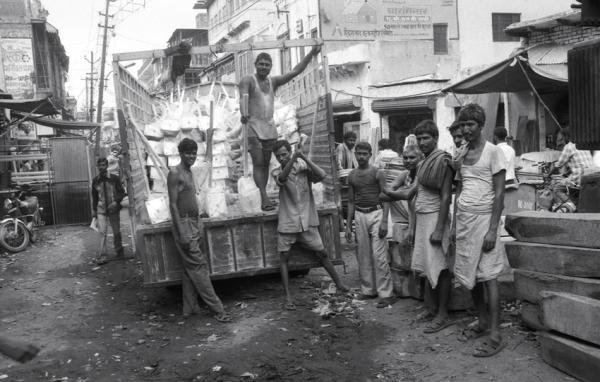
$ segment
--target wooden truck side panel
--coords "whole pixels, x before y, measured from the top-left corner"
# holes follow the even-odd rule
[[[213,279],[249,276],[264,273],[271,273],[279,269],[279,255],[277,251],[277,214],[243,217],[226,220],[216,220],[208,219],[204,221],[204,251],[209,254],[209,268]],[[138,226],[136,237],[138,249],[143,256],[142,266],[144,275],[144,285],[149,286],[168,284],[177,284],[181,282],[182,267],[171,231],[170,223],[147,226]],[[339,252],[335,249],[339,248],[339,220],[336,207],[319,211],[320,225],[319,229],[326,251],[333,263],[340,264]],[[320,265],[315,254],[295,246],[290,261],[290,269],[306,269]]]

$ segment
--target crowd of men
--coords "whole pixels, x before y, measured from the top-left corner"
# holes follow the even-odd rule
[[[377,299],[377,308],[387,307],[396,302],[388,256],[388,237],[412,250],[412,270],[426,280],[426,305],[432,308],[421,319],[430,321],[424,332],[435,333],[453,324],[447,310],[453,279],[471,291],[479,321],[461,332],[461,339],[466,340],[488,336],[474,354],[478,357],[489,357],[501,351],[506,345],[499,331],[500,304],[497,279],[504,267],[504,256],[500,240],[500,221],[506,188],[515,188],[515,152],[506,142],[507,134],[504,128],[494,130],[494,145],[482,136],[486,116],[483,107],[470,103],[461,109],[455,122],[448,128],[456,146],[451,154],[438,148],[439,129],[433,121],[425,120],[415,126],[400,155],[391,149],[389,140],[379,141],[379,154],[374,159],[371,144],[358,140],[354,132],[347,132],[336,151],[338,169],[348,187],[348,207],[346,213],[345,235],[348,242],[355,241],[360,286],[355,297],[360,300]],[[242,119],[248,138],[246,149],[252,157],[254,180],[261,193],[261,206],[264,211],[275,210],[264,189],[270,175],[279,187],[277,250],[280,254],[282,279],[285,298],[284,309],[296,309],[289,287],[288,268],[290,248],[295,242],[315,252],[340,292],[349,292],[330,261],[318,230],[319,221],[311,184],[324,180],[326,173],[305,154],[301,145],[294,147],[287,140],[276,140],[277,135],[273,122],[273,91],[300,73],[319,52],[317,47],[288,74],[270,77],[271,57],[261,52],[255,62],[256,74],[242,79],[240,86]],[[211,283],[207,255],[202,250],[203,231],[191,167],[196,160],[198,147],[195,141],[185,138],[178,145],[181,162],[168,173],[167,185],[174,236],[183,265],[183,315],[187,316],[199,313],[198,297],[202,298],[219,322],[228,322],[232,318],[225,310]],[[93,181],[93,211],[105,244],[107,223],[113,227],[115,248],[118,256],[123,256],[118,214],[124,194],[119,177],[108,173],[108,161],[102,157],[98,162],[99,175]],[[573,172],[565,182],[578,182],[592,159],[569,141],[568,130],[561,130],[558,138],[565,147],[556,167],[569,166]],[[268,174],[268,164],[273,154],[281,166]],[[390,163],[402,163],[401,169],[394,172],[386,170]],[[101,252],[98,263],[107,261]]]

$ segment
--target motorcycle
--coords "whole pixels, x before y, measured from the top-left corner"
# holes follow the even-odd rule
[[[41,215],[43,208],[39,206],[38,198],[35,196],[25,196],[25,191],[20,189],[15,193],[4,200],[4,208],[7,214],[0,222],[0,246],[11,252],[19,252],[28,247],[31,242],[35,242],[38,227],[42,226],[46,223],[41,219]]]
[[[573,185],[560,187],[563,189],[560,193],[561,197],[557,196],[560,194],[555,190],[556,184],[556,180],[562,178],[559,176],[553,176],[549,172],[552,162],[538,162],[538,165],[543,178],[543,183],[538,188],[537,192],[538,206],[538,210],[555,212],[560,213],[571,213],[576,212],[579,196],[579,187]]]

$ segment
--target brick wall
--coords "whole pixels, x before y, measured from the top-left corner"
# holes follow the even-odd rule
[[[530,46],[542,43],[571,44],[600,38],[600,27],[588,27],[566,26],[558,26],[550,29],[550,31],[535,31],[530,34],[529,44]]]

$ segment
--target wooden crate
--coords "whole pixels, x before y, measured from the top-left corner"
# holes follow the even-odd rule
[[[204,219],[204,232],[205,238],[204,249],[209,255],[209,263],[212,279],[220,279],[240,277],[279,272],[279,255],[276,248],[277,238],[277,213],[271,213],[223,219]],[[171,231],[171,222],[162,224],[138,226],[136,237],[138,253],[143,269],[143,281],[145,286],[155,286],[180,284],[181,280],[182,266]],[[320,224],[319,228],[324,245],[334,264],[341,264],[341,257],[339,231],[339,216],[336,208],[327,208],[319,211]],[[294,246],[290,264],[290,270],[305,269],[320,266],[317,257],[310,251]]]

